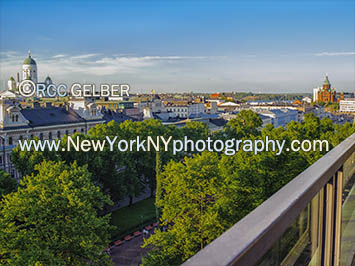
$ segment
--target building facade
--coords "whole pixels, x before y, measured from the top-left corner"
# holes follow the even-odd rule
[[[351,112],[355,113],[355,98],[349,98],[345,100],[340,100],[339,105],[339,111],[342,112]]]
[[[23,108],[19,103],[19,99],[13,98],[2,98],[0,101],[0,131],[1,145],[0,149],[2,152],[0,156],[0,168],[8,172],[14,177],[19,178],[18,173],[11,163],[10,156],[12,149],[16,147],[19,140],[30,139],[36,137],[42,140],[48,139],[49,140],[60,138],[65,135],[71,135],[77,132],[86,134],[90,128],[106,122],[102,113],[96,109],[96,103],[88,102],[71,106],[67,105],[59,107],[55,107],[48,103],[44,107],[38,103],[34,103],[32,107]]]
[[[316,101],[321,102],[329,102],[333,103],[337,101],[336,98],[336,93],[335,89],[332,89],[332,88],[327,75],[326,76],[325,80],[321,88],[316,89],[316,91],[315,91],[317,94]]]

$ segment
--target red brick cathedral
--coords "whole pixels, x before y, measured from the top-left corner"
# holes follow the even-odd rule
[[[327,75],[326,78],[321,89],[318,92],[318,97],[317,97],[319,102],[332,102],[332,103],[337,101],[336,98],[336,93],[335,89],[332,89]]]

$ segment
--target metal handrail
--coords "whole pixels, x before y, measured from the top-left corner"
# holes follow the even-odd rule
[[[264,255],[282,235],[285,231],[294,221],[300,213],[320,190],[321,190],[342,166],[347,159],[355,152],[355,133],[349,137],[300,174],[254,210],[203,249],[183,264],[185,266],[198,266],[202,265],[206,266],[233,265],[253,265],[259,261]]]

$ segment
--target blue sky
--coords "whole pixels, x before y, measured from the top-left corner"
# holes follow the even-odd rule
[[[354,91],[355,77],[355,55],[354,28],[355,10],[354,1],[196,1],[13,1],[1,0],[0,5],[0,50],[1,54],[0,71],[1,86],[5,86],[5,81],[21,69],[21,65],[29,48],[37,62],[40,80],[49,74],[55,82],[62,82],[129,83],[137,92],[155,90],[163,92],[206,91],[308,92],[314,87],[321,85],[326,72],[334,86],[343,91]]]

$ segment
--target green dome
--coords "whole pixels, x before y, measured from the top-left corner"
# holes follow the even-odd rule
[[[330,83],[328,77],[328,75],[326,75],[326,78],[323,84],[325,85],[329,85]]]
[[[30,55],[25,59],[23,64],[26,65],[36,65],[36,63],[34,59],[32,59],[32,58]]]

